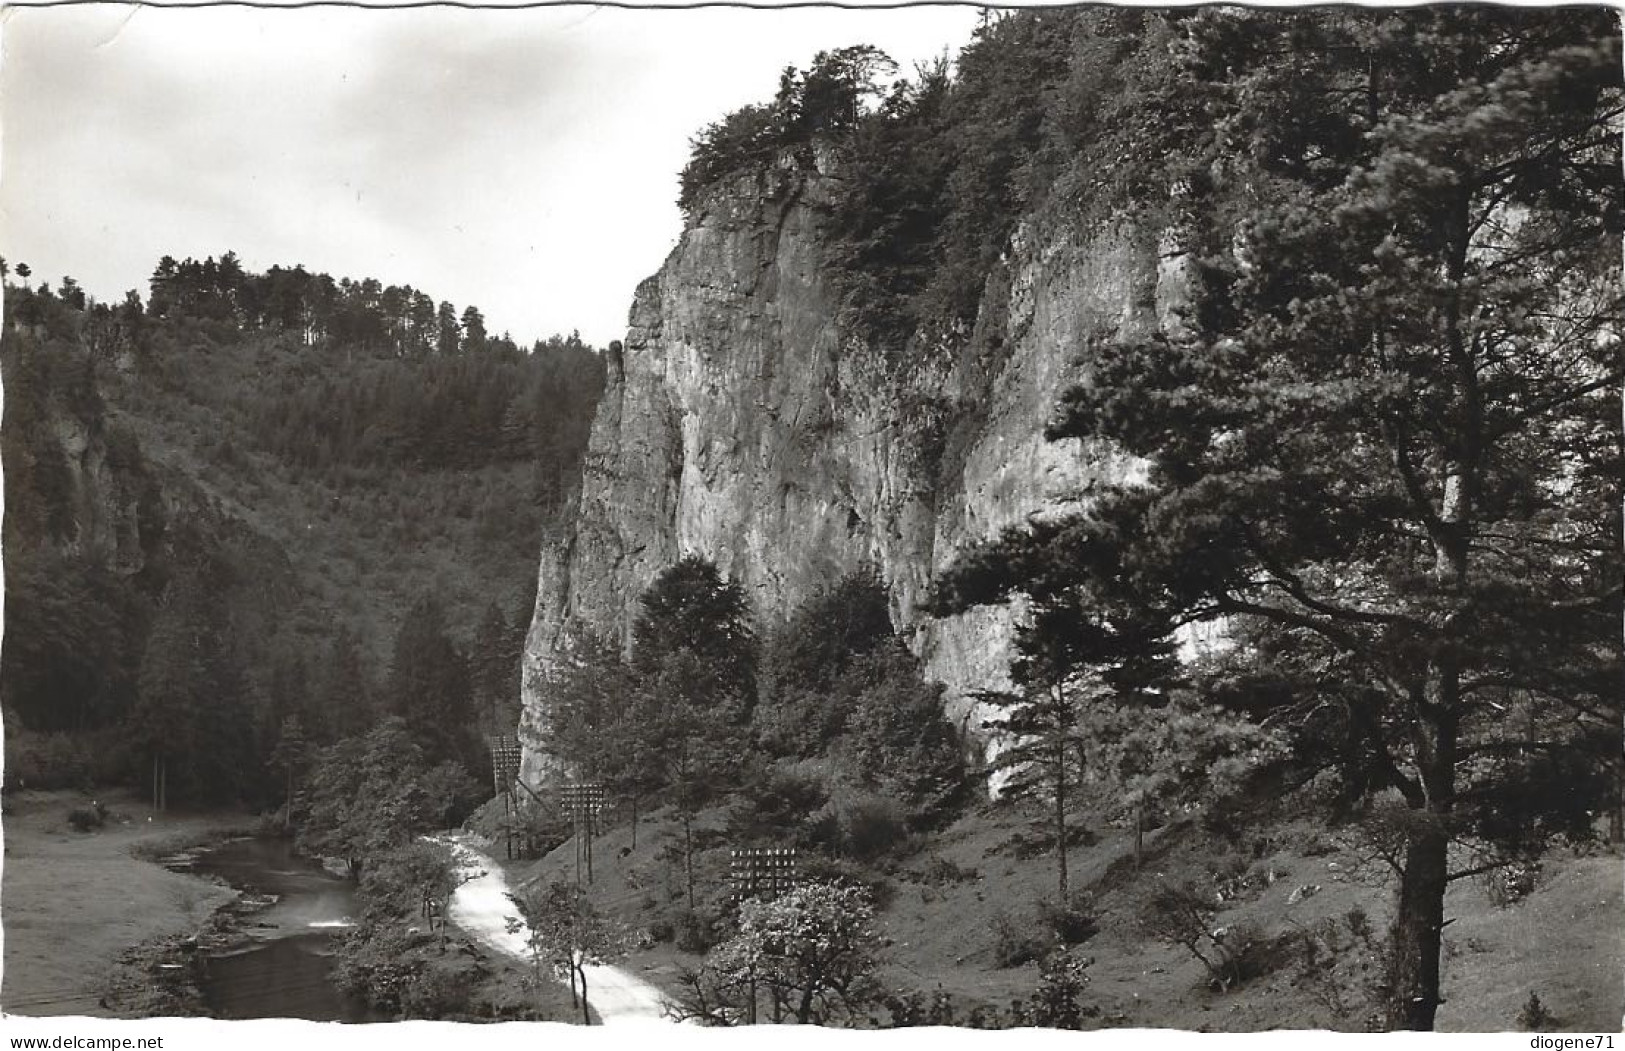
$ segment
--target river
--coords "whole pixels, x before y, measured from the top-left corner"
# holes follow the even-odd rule
[[[319,1021],[367,1022],[389,1020],[358,998],[340,993],[331,978],[335,934],[347,927],[357,906],[350,881],[325,871],[319,864],[296,854],[285,840],[243,839],[198,853],[188,870],[217,877],[249,895],[275,897],[275,903],[244,917],[243,933],[253,940],[247,947],[209,958],[201,987],[212,1016],[228,1019],[292,1018]]]

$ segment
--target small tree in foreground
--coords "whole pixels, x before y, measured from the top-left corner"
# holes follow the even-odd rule
[[[544,888],[533,885],[521,893],[508,895],[520,915],[508,919],[509,932],[527,931],[527,946],[531,954],[535,980],[541,982],[545,967],[567,976],[571,986],[572,1004],[581,1010],[583,1024],[590,1024],[586,966],[611,962],[624,956],[630,944],[630,934],[620,923],[600,913],[579,887],[555,880]]]
[[[667,1007],[670,1016],[722,1025],[756,1020],[756,997],[763,991],[770,996],[775,1022],[788,1010],[798,1024],[819,1024],[862,1017],[862,1011],[877,1000],[879,989],[873,975],[879,964],[880,940],[873,927],[873,907],[862,888],[808,882],[770,901],[749,901],[741,907],[739,932],[712,952],[703,969],[687,976],[685,994]]]
[[[452,762],[430,767],[403,720],[391,716],[363,737],[347,738],[319,752],[299,794],[299,828],[296,841],[302,853],[346,859],[353,876],[358,878],[367,864],[411,843],[419,834],[444,827],[448,815],[477,790],[464,770]]]
[[[452,893],[467,880],[451,851],[444,843],[418,840],[383,855],[362,877],[361,888],[369,910],[394,918],[416,917],[426,921],[431,931],[440,929],[442,948],[446,940],[446,915]]]
[[[1082,1029],[1084,1019],[1098,1012],[1079,1001],[1089,981],[1086,971],[1092,960],[1073,956],[1070,952],[1063,950],[1052,953],[1041,965],[1039,985],[1026,1012],[1030,1024],[1041,1027],[1071,1030]]]

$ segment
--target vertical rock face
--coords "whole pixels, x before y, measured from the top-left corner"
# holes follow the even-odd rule
[[[22,454],[43,457],[60,473],[59,487],[53,487],[49,497],[32,490],[13,490],[21,516],[32,519],[43,515],[55,523],[42,532],[10,527],[8,544],[49,546],[63,554],[98,564],[126,578],[140,573],[161,545],[170,515],[162,483],[132,436],[109,426],[101,408],[68,403],[55,391],[44,391],[30,408],[33,447]],[[42,505],[46,498],[60,503],[52,509]]]
[[[837,294],[824,272],[820,220],[831,200],[832,176],[781,171],[723,186],[707,201],[659,272],[636,290],[620,372],[613,368],[592,429],[574,534],[547,546],[526,653],[523,700],[529,739],[524,774],[533,784],[548,768],[534,741],[545,730],[548,674],[583,628],[625,642],[642,592],[658,572],[686,553],[702,553],[743,586],[765,628],[832,581],[866,562],[877,567],[890,587],[894,622],[941,682],[953,721],[978,729],[973,692],[1005,685],[1014,611],[980,611],[950,619],[933,619],[919,608],[935,577],[964,545],[1034,516],[1076,508],[1093,482],[1129,477],[1136,465],[1108,451],[1045,441],[1041,433],[1062,391],[1082,375],[1091,340],[1181,329],[1190,299],[1185,265],[1164,230],[1047,221],[1043,237],[1019,230],[1007,257],[1008,307],[996,321],[999,361],[970,361],[949,351],[891,363],[843,333]]]

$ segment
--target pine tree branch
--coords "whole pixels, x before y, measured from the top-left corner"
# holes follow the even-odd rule
[[[1486,187],[1511,177],[1521,169],[1573,157],[1590,150],[1618,143],[1618,136],[1613,127],[1614,121],[1625,112],[1623,107],[1598,114],[1583,127],[1562,131],[1543,148],[1520,154],[1502,163],[1484,170],[1474,182],[1475,187]],[[1565,147],[1565,140],[1584,135],[1594,129],[1600,129],[1601,133],[1592,138],[1582,138]]]
[[[1524,740],[1515,741],[1496,740],[1463,746],[1458,749],[1458,758],[1462,760],[1483,754],[1502,755],[1528,753],[1555,754],[1573,746],[1563,742]],[[1472,793],[1464,792],[1457,796],[1458,801],[1471,797]]]
[[[1391,676],[1373,652],[1374,644],[1358,635],[1300,612],[1242,599],[1233,595],[1225,595],[1216,602],[1215,607],[1220,613],[1247,616],[1257,616],[1276,623],[1311,631],[1331,641],[1369,668],[1394,696],[1409,698],[1410,691],[1405,683]]]
[[[1512,415],[1505,424],[1492,430],[1486,437],[1486,442],[1493,442],[1516,431],[1528,420],[1597,391],[1618,386],[1625,373],[1617,369],[1600,378],[1540,400]]]
[[[1393,452],[1395,465],[1406,493],[1431,542],[1436,546],[1441,542],[1444,530],[1444,524],[1432,500],[1427,494],[1410,453],[1408,441],[1401,427],[1385,422],[1380,430]]]
[[[1266,583],[1281,589],[1306,608],[1336,620],[1383,625],[1399,624],[1424,632],[1428,630],[1428,625],[1403,614],[1393,613],[1386,614],[1350,609],[1333,604],[1310,594],[1301,579],[1270,553],[1252,526],[1242,525],[1248,548],[1273,578]]]
[[[1513,859],[1501,859],[1467,869],[1449,873],[1446,877],[1446,882],[1453,882],[1479,875],[1505,867],[1513,863]]]

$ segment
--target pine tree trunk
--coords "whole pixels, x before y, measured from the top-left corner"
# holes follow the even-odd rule
[[[1448,836],[1441,830],[1429,828],[1413,834],[1407,846],[1398,909],[1391,929],[1388,1020],[1390,1030],[1432,1031],[1440,998],[1440,968],[1444,898],[1447,885],[1447,860]]]
[[[580,1004],[582,1015],[583,1025],[591,1025],[587,993],[587,980],[583,964],[574,964],[576,970],[580,971],[581,993],[581,1000]]]
[[[683,817],[683,823],[685,858],[685,874],[688,908],[691,915],[696,911],[695,898],[695,885],[693,865],[693,851],[691,826],[692,820],[692,815],[685,811]]]
[[[1625,758],[1617,757],[1614,764],[1615,774],[1615,783],[1609,817],[1609,842],[1617,846],[1625,841]]]
[[[1055,812],[1056,850],[1058,865],[1058,884],[1059,890],[1058,907],[1064,908],[1068,898],[1069,887],[1067,845],[1067,831],[1065,815],[1066,784],[1065,761],[1065,741],[1056,743],[1055,758]]]
[[[1448,887],[1449,816],[1454,806],[1458,727],[1459,668],[1448,653],[1441,661],[1427,692],[1427,703],[1420,707],[1416,737],[1418,773],[1426,805],[1413,815],[1407,838],[1398,902],[1390,937],[1388,1026],[1395,1030],[1432,1031],[1441,997],[1440,974],[1445,895]]]

